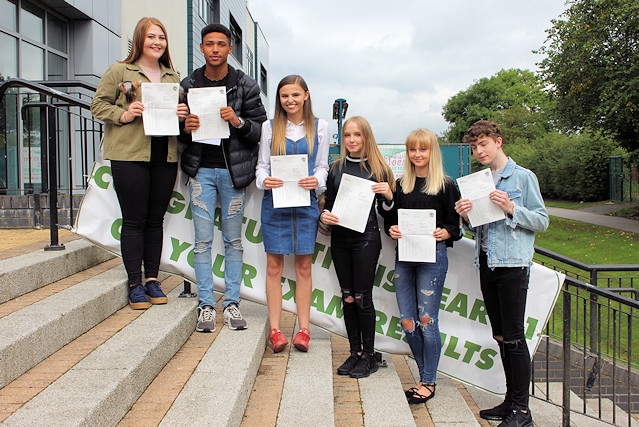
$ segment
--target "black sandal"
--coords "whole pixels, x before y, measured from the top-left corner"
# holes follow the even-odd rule
[[[405,395],[407,398],[411,396],[416,393],[419,388],[423,385],[420,381],[416,387],[412,387],[406,390],[405,391]]]
[[[416,391],[408,397],[408,404],[419,404],[424,403],[431,399],[435,396],[435,392],[436,384],[426,384],[422,386],[432,393],[426,396],[420,394]]]

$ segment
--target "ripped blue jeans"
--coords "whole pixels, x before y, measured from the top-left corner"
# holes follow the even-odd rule
[[[418,367],[421,382],[425,384],[435,384],[442,346],[438,321],[438,316],[444,284],[448,267],[447,248],[445,242],[438,242],[436,246],[436,263],[414,262],[404,262],[396,259],[394,282],[396,295],[401,321],[412,320],[414,327],[411,331],[403,327],[408,342]],[[430,318],[429,323],[421,324],[421,318]]]
[[[199,168],[196,177],[191,179],[189,183],[195,240],[194,253],[194,266],[197,284],[200,307],[207,305],[215,307],[214,286],[212,271],[212,258],[211,251],[215,227],[215,211],[219,196],[221,214],[220,219],[225,253],[224,266],[225,298],[223,302],[224,308],[233,303],[239,304],[240,292],[243,264],[243,250],[241,237],[246,189],[234,189],[228,170],[220,168]]]

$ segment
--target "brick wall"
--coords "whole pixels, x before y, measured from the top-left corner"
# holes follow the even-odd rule
[[[0,195],[0,228],[48,228],[50,224],[49,217],[49,198],[48,194],[32,194],[28,195]],[[57,203],[58,207],[58,224],[63,225],[71,225],[70,216],[72,211],[75,218],[82,196],[83,195],[73,195],[73,208],[71,210],[70,199],[70,195],[59,195]]]

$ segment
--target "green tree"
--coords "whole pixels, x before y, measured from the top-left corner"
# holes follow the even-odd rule
[[[471,124],[480,119],[485,119],[494,121],[502,127],[504,139],[508,142],[517,139],[532,141],[545,133],[552,128],[551,123],[548,118],[547,111],[551,110],[549,98],[544,90],[543,81],[529,70],[509,69],[500,71],[490,78],[483,78],[477,81],[466,90],[462,91],[450,98],[443,108],[443,116],[450,124],[449,128],[445,133],[445,139],[451,143],[460,143],[465,132]]]
[[[552,21],[553,26],[547,31],[548,37],[538,52],[547,56],[540,64],[541,75],[556,100],[556,115],[561,125],[568,129],[579,130],[587,128],[615,137],[625,147],[631,151],[639,148],[639,0],[567,0],[568,9],[557,19]]]

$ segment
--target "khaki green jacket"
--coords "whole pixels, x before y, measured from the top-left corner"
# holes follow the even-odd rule
[[[151,155],[151,137],[144,134],[142,117],[137,117],[132,122],[123,124],[119,120],[121,116],[129,107],[125,94],[120,91],[118,85],[123,81],[138,82],[150,82],[137,63],[131,64],[117,63],[108,68],[101,79],[91,104],[91,110],[94,117],[104,122],[105,127],[103,140],[104,154],[105,158],[111,160],[138,161],[150,161]],[[162,71],[161,82],[166,83],[179,83],[180,79],[178,73],[161,65]],[[177,162],[177,136],[169,136],[167,162]],[[141,87],[135,91],[135,100],[141,101]]]

